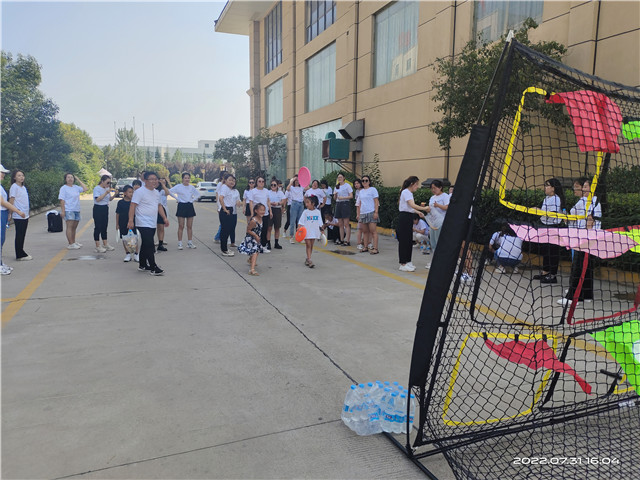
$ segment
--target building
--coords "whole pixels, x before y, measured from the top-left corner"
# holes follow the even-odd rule
[[[157,150],[163,159],[167,153],[169,158],[172,159],[176,151],[180,150],[184,161],[194,159],[202,159],[203,154],[206,162],[211,162],[214,160],[215,144],[215,140],[198,140],[198,148],[186,147],[180,147],[158,146],[154,147],[150,146],[142,147],[138,147],[147,150],[154,156],[156,151]]]
[[[640,2],[610,1],[425,1],[421,2],[337,1],[251,1],[229,0],[216,22],[216,32],[249,36],[251,119],[252,136],[263,126],[286,135],[287,157],[276,168],[290,176],[301,166],[309,166],[315,179],[339,166],[322,160],[321,143],[327,132],[337,132],[354,120],[365,120],[361,151],[352,152],[347,168],[355,168],[358,173],[376,157],[386,185],[399,185],[408,175],[456,179],[467,139],[455,140],[449,152],[442,151],[429,125],[441,117],[434,109],[431,86],[435,76],[434,60],[460,52],[465,43],[479,33],[489,40],[497,39],[510,28],[516,28],[529,16],[541,25],[531,35],[532,40],[556,40],[569,48],[563,61],[572,67],[627,85],[640,86]]]

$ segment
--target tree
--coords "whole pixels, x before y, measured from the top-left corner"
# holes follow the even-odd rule
[[[157,173],[159,178],[165,178],[169,179],[170,177],[170,173],[169,171],[164,165],[156,163],[151,163],[146,165],[146,171],[153,171]]]
[[[78,128],[73,124],[60,123],[60,128],[63,138],[70,148],[69,159],[76,166],[70,170],[79,173],[84,180],[92,183],[97,183],[98,177],[98,172],[104,164],[104,155],[100,148],[95,145],[87,132]]]
[[[258,148],[259,145],[268,145],[268,153],[270,159],[274,159],[286,153],[286,142],[280,141],[284,138],[283,134],[276,132],[271,133],[268,129],[262,128],[255,137],[238,136],[220,139],[216,142],[215,146],[214,159],[225,160],[231,164],[235,170],[238,177],[251,177],[263,172],[260,167]]]
[[[451,139],[465,137],[477,119],[504,46],[505,35],[501,41],[491,44],[483,43],[480,38],[468,42],[457,57],[437,59],[435,65],[437,78],[432,85],[435,92],[432,98],[437,102],[436,110],[444,113],[442,119],[430,125],[430,129],[437,135],[442,150],[449,150]],[[538,28],[536,22],[529,17],[515,34],[516,41],[559,61],[566,52],[566,47],[556,41],[532,43],[528,37],[530,29]],[[522,84],[522,88],[516,88],[512,90],[519,93],[516,98],[508,98],[505,102],[505,110],[512,111],[520,100],[521,93],[526,87],[530,86],[537,73],[530,67],[520,69],[514,64],[515,81]],[[490,96],[481,119],[485,124],[489,119],[493,108],[493,100]],[[546,109],[548,116],[553,117],[556,110]],[[558,123],[565,121],[559,117],[553,119]],[[521,128],[526,129],[528,125],[521,125]]]

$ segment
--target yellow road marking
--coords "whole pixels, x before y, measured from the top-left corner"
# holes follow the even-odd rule
[[[12,319],[35,292],[55,267],[64,257],[68,251],[66,247],[55,255],[40,272],[38,272],[28,285],[15,297],[2,313],[2,328]],[[80,231],[77,235],[78,239],[93,223],[93,220],[90,220]]]

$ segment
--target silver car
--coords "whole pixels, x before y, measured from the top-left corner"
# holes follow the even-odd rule
[[[216,193],[217,183],[213,182],[208,182],[202,181],[204,182],[198,182],[196,188],[200,194],[198,201],[199,202],[203,200],[208,199],[215,203],[216,199]]]

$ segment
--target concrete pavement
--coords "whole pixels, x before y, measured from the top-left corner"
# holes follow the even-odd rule
[[[82,201],[81,250],[67,251],[64,233],[47,234],[44,214],[31,218],[25,248],[35,259],[27,263],[13,260],[13,233],[10,229],[4,251],[5,262],[15,267],[13,275],[2,277],[2,477],[12,478],[420,478],[424,475],[383,436],[359,437],[340,422],[340,409],[351,381],[388,380],[406,384],[418,311],[427,272],[423,267],[429,257],[415,253],[416,273],[398,273],[396,240],[381,236],[379,255],[357,254],[355,247],[315,249],[313,270],[304,266],[304,247],[283,242],[283,250],[259,256],[259,277],[249,277],[246,256],[224,257],[212,239],[218,225],[215,204],[199,203],[194,225],[196,250],[177,251],[175,203],[169,203],[171,225],[165,237],[169,250],[156,256],[166,275],[159,278],[137,271],[137,263],[124,263],[121,243],[111,239],[117,251],[93,254],[90,198]],[[424,462],[441,480],[454,477],[440,455]],[[109,234],[115,238],[115,206],[112,202]],[[244,237],[245,223],[237,223],[237,244]]]

